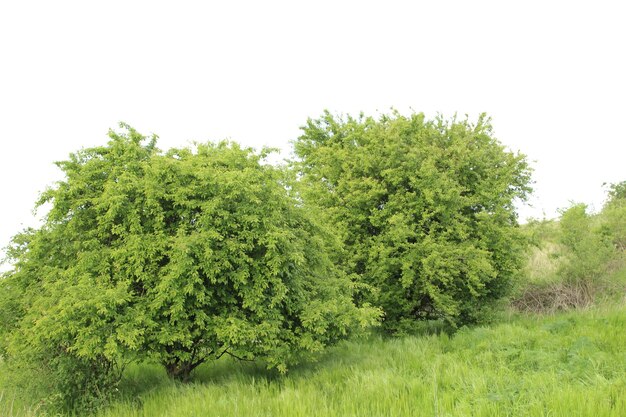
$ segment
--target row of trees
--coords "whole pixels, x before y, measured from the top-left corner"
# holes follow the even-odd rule
[[[72,409],[110,390],[120,377],[126,362],[141,360],[159,361],[171,376],[185,381],[196,366],[227,354],[240,359],[262,358],[268,366],[284,372],[289,364],[381,321],[387,330],[396,331],[415,319],[443,319],[454,325],[476,321],[493,302],[505,294],[521,263],[521,238],[517,231],[513,201],[529,192],[530,171],[523,156],[507,152],[493,137],[488,119],[483,116],[476,122],[436,119],[428,122],[421,114],[340,119],[326,113],[319,119],[309,121],[294,144],[297,160],[286,167],[275,167],[263,162],[269,151],[256,152],[228,142],[199,144],[192,149],[158,150],[155,137],[147,138],[124,124],[125,133],[110,132],[108,146],[81,150],[58,164],[66,178],[44,193],[38,203],[52,205],[42,227],[17,234],[8,252],[15,267],[0,280],[0,354],[16,369],[46,373],[59,404]]]

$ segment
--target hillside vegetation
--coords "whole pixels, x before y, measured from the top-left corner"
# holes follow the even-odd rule
[[[295,367],[286,377],[269,373],[259,364],[237,362],[224,358],[218,362],[200,367],[189,385],[171,381],[160,367],[147,364],[130,367],[121,387],[122,399],[96,415],[100,417],[275,416],[485,416],[621,417],[626,414],[626,308],[621,307],[562,313],[554,316],[514,317],[494,326],[460,330],[452,336],[445,334],[422,334],[389,339],[378,336],[345,342],[322,355],[318,361]],[[14,399],[16,394],[5,390],[0,405],[0,415],[10,417],[41,415]]]
[[[521,311],[534,312],[551,312],[600,304],[604,302],[619,301],[625,297],[626,279],[626,197],[623,190],[626,186],[626,182],[610,185],[608,201],[599,213],[590,214],[585,204],[575,204],[563,210],[559,220],[532,221],[523,228],[532,244],[529,250],[527,263],[513,300],[513,306]]]
[[[414,334],[390,338],[377,333],[344,342],[320,355],[315,360],[295,367],[286,375],[267,371],[263,363],[240,362],[226,357],[198,368],[189,385],[171,380],[158,364],[133,364],[128,368],[122,381],[118,401],[94,414],[99,417],[263,416],[518,416],[577,416],[620,417],[626,414],[626,271],[623,260],[623,250],[618,246],[599,268],[607,274],[595,275],[586,282],[595,285],[594,298],[581,303],[565,303],[562,294],[554,289],[585,282],[582,274],[562,275],[574,268],[562,238],[564,225],[559,220],[530,223],[524,230],[536,243],[529,250],[525,279],[520,284],[517,297],[512,300],[513,310],[495,317],[492,325],[461,329],[451,334],[446,332],[450,328],[434,321],[414,327]],[[8,417],[49,416],[21,394],[4,373],[0,373],[0,415]],[[585,215],[592,226],[586,231],[610,237],[611,243],[618,236],[604,226],[610,221],[623,221],[623,218],[609,218],[604,211],[595,215]],[[521,304],[520,298],[540,289],[544,299],[540,309]],[[577,258],[574,262],[597,264],[597,260]],[[581,216],[581,206],[574,206],[575,214]]]
[[[0,277],[0,417],[94,416],[101,417],[142,416],[622,416],[626,415],[626,182],[610,185],[607,202],[599,213],[590,213],[584,204],[573,204],[555,221],[534,221],[520,228],[514,202],[527,198],[531,171],[524,156],[507,151],[493,136],[488,117],[482,115],[475,124],[465,120],[426,120],[422,114],[402,115],[396,112],[380,117],[337,118],[326,112],[319,120],[309,120],[294,148],[300,159],[282,167],[267,164],[268,150],[254,151],[230,142],[196,144],[192,147],[161,151],[155,142],[123,124],[124,133],[110,132],[107,146],[84,149],[57,163],[66,177],[42,194],[38,204],[51,204],[41,227],[17,234],[7,250],[14,268]]]

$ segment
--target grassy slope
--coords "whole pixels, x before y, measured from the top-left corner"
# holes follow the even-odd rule
[[[451,338],[445,335],[409,337],[392,340],[372,339],[346,343],[332,350],[317,363],[294,369],[286,378],[271,378],[257,366],[226,362],[202,368],[192,386],[182,386],[170,383],[155,369],[135,369],[127,383],[143,390],[134,401],[122,401],[101,416],[398,416],[626,416],[626,308],[611,311],[578,312],[546,318],[518,319],[506,324],[461,331]]]
[[[293,369],[287,377],[270,376],[260,365],[235,363],[227,360],[200,368],[194,383],[186,386],[169,382],[159,368],[146,365],[130,369],[122,389],[126,397],[99,415],[104,417],[139,416],[412,416],[626,416],[626,308],[620,307],[612,310],[577,312],[548,317],[520,318],[494,326],[461,331],[451,338],[446,335],[418,336],[387,340],[374,337],[364,341],[347,342],[329,352],[318,362]],[[11,395],[5,392],[0,404],[0,416],[30,415],[18,412],[20,407],[10,401]]]
[[[580,311],[546,317],[516,318],[496,326],[462,330],[452,337],[445,335],[416,336],[387,340],[375,337],[365,340],[347,342],[331,350],[317,362],[293,368],[287,377],[271,376],[258,365],[225,360],[200,368],[192,384],[182,385],[169,382],[159,368],[144,365],[130,369],[122,389],[126,397],[101,413],[99,417],[162,416],[435,416],[626,416],[626,308],[622,306],[611,309]],[[0,416],[28,415],[9,409],[8,394],[0,405]]]

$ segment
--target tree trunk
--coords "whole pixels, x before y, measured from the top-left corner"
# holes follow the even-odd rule
[[[185,383],[189,381],[191,372],[200,364],[195,364],[189,361],[174,361],[176,362],[165,363],[164,365],[167,373],[169,377],[178,381]]]

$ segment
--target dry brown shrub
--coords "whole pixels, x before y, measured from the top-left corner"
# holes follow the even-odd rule
[[[598,288],[588,282],[582,281],[569,283],[563,282],[558,282],[543,284],[531,284],[525,288],[521,294],[512,301],[513,306],[517,311],[536,313],[550,313],[564,310],[586,308],[593,304]]]

